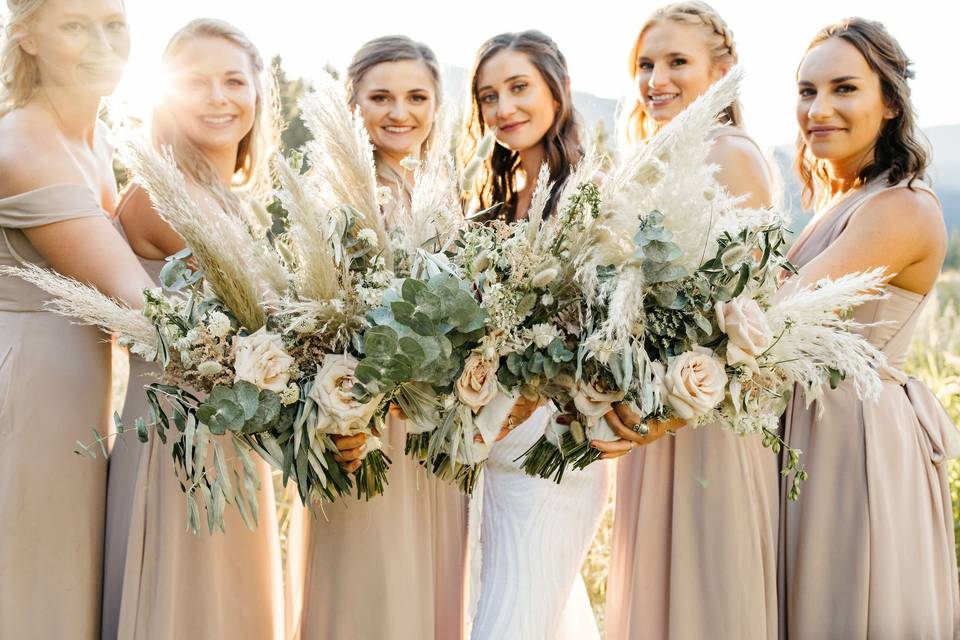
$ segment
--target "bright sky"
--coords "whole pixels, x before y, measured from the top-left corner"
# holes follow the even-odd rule
[[[133,41],[131,64],[124,82],[126,95],[146,95],[155,84],[156,72],[152,70],[169,37],[178,28],[195,17],[216,17],[228,20],[246,32],[268,58],[278,52],[291,75],[314,76],[327,61],[342,71],[359,45],[376,36],[400,33],[429,44],[443,64],[470,68],[477,48],[485,39],[500,32],[537,28],[555,38],[568,59],[574,88],[612,99],[632,94],[632,85],[626,75],[626,59],[639,26],[658,4],[604,0],[586,0],[580,3],[525,0],[500,3],[475,3],[432,0],[400,3],[372,0],[321,3],[290,0],[139,0],[127,3]],[[960,2],[945,0],[813,0],[786,3],[726,0],[711,1],[735,32],[741,62],[748,72],[743,96],[748,126],[764,145],[782,144],[794,140],[795,69],[808,42],[818,29],[845,16],[859,15],[884,22],[915,62],[914,97],[922,126],[960,123],[960,94],[956,54],[960,31]]]

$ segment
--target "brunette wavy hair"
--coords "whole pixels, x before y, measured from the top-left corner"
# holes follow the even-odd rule
[[[923,179],[929,163],[929,153],[916,126],[916,116],[908,80],[915,76],[911,68],[912,63],[893,36],[889,33],[882,23],[857,17],[851,17],[823,28],[812,40],[806,51],[832,38],[839,38],[855,47],[878,76],[885,105],[895,113],[894,117],[884,121],[875,141],[873,159],[860,169],[856,183],[862,185],[885,174],[887,183],[892,185],[908,178],[910,186],[914,180]],[[826,161],[814,158],[800,133],[797,139],[796,167],[800,175],[805,206],[813,205],[828,194],[829,176]]]
[[[474,155],[477,145],[487,129],[479,106],[478,83],[479,71],[488,60],[501,51],[509,50],[524,53],[541,74],[559,106],[553,122],[541,142],[554,186],[545,212],[548,216],[555,209],[562,184],[583,156],[579,118],[572,101],[568,69],[565,57],[551,38],[536,29],[521,32],[500,34],[486,41],[479,49],[470,77],[469,85],[471,94],[469,114],[459,156],[464,167]],[[520,168],[520,153],[496,144],[492,155],[476,178],[475,191],[482,210],[500,204],[499,214],[508,220],[514,220],[516,213],[517,173]],[[524,176],[529,180],[535,180],[537,176]]]

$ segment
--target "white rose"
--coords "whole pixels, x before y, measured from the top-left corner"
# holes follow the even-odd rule
[[[609,390],[597,383],[578,379],[576,386],[573,391],[572,398],[578,411],[592,423],[594,423],[612,408],[613,403],[623,399],[624,393],[618,390]]]
[[[732,365],[744,365],[756,374],[760,373],[756,358],[770,347],[773,341],[773,335],[765,314],[755,300],[741,296],[727,302],[716,302],[715,311],[718,327],[728,336],[727,353],[727,362]]]
[[[496,372],[498,368],[498,361],[484,358],[481,354],[474,353],[467,358],[462,374],[455,383],[455,387],[458,398],[475,412],[478,411],[492,400],[498,391]]]
[[[352,435],[363,431],[370,421],[379,403],[379,396],[363,404],[353,396],[354,376],[359,361],[348,355],[327,354],[324,358],[322,366],[318,368],[316,377],[307,396],[317,405],[317,430],[323,433],[338,435]]]
[[[687,420],[706,414],[724,399],[727,377],[724,366],[709,350],[695,345],[694,349],[670,360],[664,380],[664,387],[667,401],[681,419]]]
[[[249,336],[235,336],[233,342],[233,351],[235,359],[235,382],[242,380],[249,382],[260,388],[280,393],[285,389],[289,381],[289,371],[294,360],[283,348],[281,337],[276,334],[269,334],[263,327]]]

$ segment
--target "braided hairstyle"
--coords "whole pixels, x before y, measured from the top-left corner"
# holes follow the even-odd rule
[[[828,39],[839,38],[855,47],[878,76],[885,105],[897,115],[883,123],[875,143],[872,161],[860,169],[856,182],[858,186],[885,175],[888,184],[893,185],[905,179],[913,180],[922,179],[929,162],[929,154],[916,127],[916,116],[908,80],[914,77],[910,60],[895,39],[886,29],[882,23],[857,17],[852,17],[823,28],[814,38],[808,47],[807,52]],[[829,175],[826,161],[816,159],[809,151],[802,135],[798,135],[795,165],[801,177],[804,205],[821,204],[829,195]],[[822,201],[816,202],[815,194],[819,194]]]
[[[565,58],[555,42],[548,35],[536,30],[501,34],[486,41],[479,49],[468,85],[471,93],[470,106],[465,135],[460,148],[460,159],[464,166],[471,160],[486,128],[481,111],[478,90],[479,72],[483,65],[496,54],[505,49],[524,53],[541,74],[559,106],[553,122],[541,141],[553,188],[544,213],[550,215],[556,207],[563,184],[583,155],[579,119],[572,100],[569,75]],[[500,204],[499,211],[493,214],[509,221],[515,220],[517,202],[516,176],[520,168],[520,153],[495,144],[491,157],[479,173],[475,190],[482,210]],[[536,176],[525,176],[525,180],[536,180]]]
[[[698,27],[703,35],[714,65],[729,69],[739,61],[732,31],[720,15],[707,3],[696,0],[689,0],[663,6],[656,10],[641,28],[631,51],[628,66],[630,76],[635,79],[639,72],[639,57],[641,42],[648,29],[655,24],[668,21]],[[660,125],[647,115],[642,101],[638,99],[627,118],[626,127],[627,141],[632,144],[647,139],[657,131]],[[721,120],[728,125],[739,126],[743,123],[742,108],[739,101],[735,101],[720,114]]]

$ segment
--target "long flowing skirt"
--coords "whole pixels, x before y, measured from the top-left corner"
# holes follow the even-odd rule
[[[484,471],[481,537],[482,564],[479,603],[472,636],[472,640],[497,640],[504,637],[531,640],[549,640],[598,637],[596,626],[579,572],[600,522],[609,486],[608,463],[597,462],[582,471],[569,471],[559,485],[550,480],[527,476],[516,461],[543,433],[550,411],[543,406],[530,418],[493,447]]]
[[[99,638],[100,630],[102,553],[106,488],[106,461],[95,444],[96,460],[73,453],[77,442],[92,443],[97,435],[106,435],[109,427],[110,385],[110,345],[97,329],[71,324],[69,320],[46,312],[0,312],[0,549],[0,638],[68,638],[81,640]]]
[[[678,430],[676,437],[664,437],[621,458],[618,476],[610,575],[607,594],[606,620],[607,636],[615,639],[775,638],[777,633],[777,580],[776,576],[778,484],[777,460],[757,436],[739,436],[731,431],[711,425]]]

